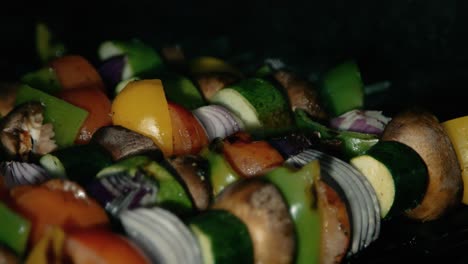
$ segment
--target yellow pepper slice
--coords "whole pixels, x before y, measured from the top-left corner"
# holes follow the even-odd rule
[[[65,233],[58,227],[54,226],[48,229],[46,233],[41,239],[34,247],[26,260],[25,264],[46,264],[50,263],[50,257],[54,258],[52,262],[58,264],[62,262],[62,258],[63,247],[65,239]]]
[[[123,90],[116,96],[112,103],[112,119],[114,125],[119,125],[151,138],[156,145],[160,147],[165,156],[170,156],[173,152],[173,139],[172,126],[167,102],[161,80],[157,79],[148,79],[144,80],[133,81],[127,84]]]
[[[445,131],[450,139],[456,153],[460,166],[462,173],[462,177],[464,188],[464,190],[462,202],[468,206],[468,116],[464,116],[457,118],[453,119],[443,122],[442,125]]]

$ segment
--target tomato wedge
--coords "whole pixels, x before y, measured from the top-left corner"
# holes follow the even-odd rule
[[[105,93],[106,93],[106,89],[101,77],[96,69],[88,60],[81,56],[77,55],[66,55],[50,61],[50,65],[55,72],[58,79],[63,90],[64,89],[88,88],[92,87],[98,89]]]
[[[174,103],[169,102],[168,105],[171,119],[173,134],[173,155],[196,154],[205,146],[208,144],[208,138],[204,129],[199,122],[191,112],[183,107]]]
[[[87,196],[83,189],[76,183],[66,180],[53,179],[46,182],[40,185],[24,185],[13,188],[10,192],[12,197],[14,206],[16,210],[30,220],[32,224],[30,241],[32,245],[36,244],[51,226],[58,226],[65,229],[99,227],[107,227],[109,223],[108,217],[104,209],[94,200]]]
[[[68,233],[65,245],[65,254],[71,258],[74,264],[102,263],[123,264],[131,263],[136,264],[149,264],[151,263],[144,253],[125,237],[116,234],[109,231],[87,229],[89,230],[79,230]]]

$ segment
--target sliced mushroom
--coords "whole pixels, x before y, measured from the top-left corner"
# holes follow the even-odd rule
[[[193,199],[196,206],[199,210],[203,210],[207,209],[210,203],[212,198],[212,194],[211,187],[209,183],[207,167],[208,165],[207,161],[199,156],[193,155],[184,155],[168,159],[168,161],[177,172],[185,183]]]
[[[4,118],[0,121],[0,139],[2,146],[1,148],[7,159],[27,161],[34,155],[44,155],[54,150],[58,147],[53,139],[55,134],[53,129],[53,125],[49,123],[43,125],[44,117],[44,106],[38,102],[27,102],[16,107]]]
[[[100,145],[110,153],[114,161],[120,160],[132,156],[149,153],[157,153],[161,154],[160,150],[150,138],[121,126],[106,126],[97,130],[93,135],[92,141]]]
[[[279,190],[272,184],[257,178],[249,178],[234,183],[228,186],[216,199],[213,208],[228,210],[243,221],[247,226],[253,242],[255,263],[260,264],[293,263],[296,247],[294,224],[290,216],[288,207]]]
[[[320,120],[324,120],[328,117],[325,111],[319,100],[318,92],[310,83],[294,74],[283,70],[278,70],[280,71],[275,72],[273,76],[276,81],[278,81],[285,90],[286,91],[293,111],[297,108],[305,110],[309,114],[314,118]]]

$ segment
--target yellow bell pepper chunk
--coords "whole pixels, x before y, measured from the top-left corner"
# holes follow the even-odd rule
[[[172,126],[167,102],[161,80],[157,79],[149,79],[145,80],[133,81],[127,84],[123,90],[116,96],[112,103],[112,119],[114,125],[119,125],[136,132],[151,138],[156,145],[160,148],[166,157],[173,153],[173,137]]]
[[[462,202],[468,205],[468,116],[464,116],[443,122],[442,125],[450,139],[456,153],[460,166],[462,173],[462,177],[464,188],[464,190]]]
[[[229,73],[235,76],[240,77],[242,76],[242,73],[234,67],[226,62],[218,58],[214,57],[206,56],[201,56],[203,57],[198,57],[191,60],[189,64],[189,71],[195,75],[207,73],[214,73],[212,72],[221,73]]]
[[[65,238],[65,234],[62,229],[53,225],[33,248],[24,264],[46,264],[50,263],[50,258],[53,257],[52,263],[58,264],[62,262],[62,255]]]

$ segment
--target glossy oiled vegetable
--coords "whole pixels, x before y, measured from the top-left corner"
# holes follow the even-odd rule
[[[101,170],[97,175],[98,178],[121,176],[132,178],[133,182],[138,185],[149,184],[155,186],[151,189],[158,191],[152,191],[142,194],[147,194],[148,198],[143,199],[143,203],[139,205],[150,206],[157,205],[170,210],[179,214],[190,212],[193,207],[193,203],[188,191],[179,179],[177,174],[169,169],[171,167],[167,165],[165,160],[156,161],[150,156],[139,155],[127,158],[113,164]],[[125,188],[125,186],[119,186],[117,183],[116,189],[124,189],[118,191],[124,194],[125,190],[130,191],[134,188]]]
[[[38,243],[33,246],[26,260],[25,264],[46,264],[51,262],[56,263],[61,263],[64,259],[63,248],[64,246],[66,233],[58,226],[52,226],[47,229],[45,233],[41,238]]]
[[[460,204],[462,197],[463,185],[460,167],[458,163],[457,157],[449,138],[438,120],[433,114],[423,110],[417,109],[411,109],[402,112],[395,116],[386,127],[382,136],[382,140],[391,140],[400,142],[409,146],[415,150],[422,158],[427,166],[429,177],[429,181],[427,190],[421,204],[407,213],[408,217],[418,220],[425,221],[434,220],[440,217],[449,210]]]
[[[460,167],[462,175],[463,185],[463,196],[462,201],[464,204],[468,204],[468,169],[466,169],[468,166],[468,116],[465,116],[445,121],[442,125],[449,138],[456,153]]]
[[[313,182],[319,178],[320,172],[319,160],[315,160],[307,164],[299,170],[290,169],[286,167],[280,167],[268,173],[265,177],[274,184],[280,191],[288,204],[289,212],[295,224],[296,240],[297,241],[295,263],[299,264],[312,263],[323,263],[319,258],[320,241],[321,237],[319,213],[317,207],[317,198],[314,194],[313,186]]]
[[[199,122],[193,114],[189,111],[183,107],[173,103],[168,103],[169,112],[171,120],[172,127],[173,143],[173,155],[196,154],[205,146],[208,144],[208,139],[207,135],[205,131]]]
[[[296,243],[294,223],[290,216],[288,206],[281,193],[274,184],[262,180],[257,178],[252,178],[239,181],[228,186],[216,199],[212,208],[227,210],[242,220],[246,224],[253,242],[254,250],[254,262],[256,263],[287,264],[292,263],[296,249]]]
[[[318,202],[317,203],[321,227],[320,234],[320,251],[319,255],[320,263],[341,263],[345,258],[350,245],[351,230],[350,225],[350,214],[348,211],[345,201],[334,188],[321,179],[320,178],[315,180],[315,189]]]
[[[94,178],[99,171],[107,166],[111,165],[112,161],[110,154],[98,144],[85,144],[83,145],[76,145],[54,151],[46,155],[44,155],[38,160],[42,167],[46,170],[48,174],[56,178],[66,178],[83,185],[87,184],[92,178]]]
[[[105,93],[95,88],[80,88],[76,89],[65,90],[59,93],[58,97],[69,103],[87,111],[88,111],[88,115],[81,127],[78,135],[75,141],[75,144],[85,144],[89,142],[96,130],[104,126],[112,125],[111,110],[111,102]]]
[[[227,211],[223,210],[210,210],[188,219],[187,223],[194,235],[197,239],[201,249],[203,258],[205,263],[222,264],[253,263],[254,259],[253,252],[254,251],[250,235],[245,223],[235,216]]]
[[[5,184],[8,188],[12,188],[16,186],[21,185],[39,184],[51,178],[51,177],[43,168],[36,164],[32,163],[16,161],[6,161],[0,163],[0,177],[4,177]]]
[[[284,160],[280,153],[266,141],[260,140],[256,141],[251,139],[249,135],[244,133],[238,133],[225,138],[223,145],[223,153],[225,158],[238,174],[244,177],[250,177],[263,175],[267,172],[281,165],[284,161]]]
[[[100,230],[86,229],[84,230],[75,230],[68,233],[66,239],[64,247],[67,257],[75,264],[104,263],[127,264],[125,263],[146,264],[150,264],[151,263],[148,257],[128,238],[107,230]]]
[[[224,157],[222,153],[222,149],[223,143],[221,140],[214,140],[210,145],[206,147],[200,152],[200,156],[207,160],[209,165],[209,173],[208,177],[212,188],[213,195],[217,195],[227,186],[241,178],[241,177],[232,167],[229,163]]]
[[[123,68],[118,69],[121,75],[119,79],[124,80],[134,76],[139,76],[153,73],[163,69],[163,64],[161,58],[157,52],[151,47],[145,43],[137,39],[133,39],[129,41],[117,41],[119,40],[106,41],[101,44],[98,50],[99,56],[101,60],[111,59],[117,56],[121,56],[124,61]]]
[[[27,102],[33,101],[40,102],[44,107],[44,122],[53,124],[54,139],[59,147],[64,147],[72,145],[77,137],[80,129],[88,115],[87,111],[51,95],[23,84],[18,90],[15,104],[18,105]]]
[[[152,263],[169,264],[176,263],[199,264],[203,263],[201,251],[196,239],[190,231],[187,225],[184,224],[181,219],[169,211],[156,207],[152,208],[141,208],[122,212],[119,216],[125,231],[144,251],[150,258]]]
[[[371,147],[379,141],[379,137],[373,134],[362,133],[350,131],[340,131],[333,129],[313,120],[305,111],[299,109],[294,112],[297,127],[301,131],[309,134],[311,138],[315,139],[318,148],[321,150],[334,155],[345,160],[348,160],[355,156],[363,154]]]
[[[100,90],[106,93],[106,89],[100,75],[99,74],[96,69],[87,59],[82,56],[76,55],[66,55],[55,59],[50,62],[50,67],[54,70],[61,87],[61,89],[91,88]]]
[[[110,153],[114,161],[120,160],[132,156],[147,153],[156,153],[161,151],[154,142],[150,138],[131,130],[121,126],[107,126],[99,129],[94,133],[91,143],[100,145]]]
[[[185,184],[193,199],[195,206],[200,210],[204,210],[208,208],[212,201],[213,194],[211,184],[209,183],[208,172],[210,169],[207,160],[198,155],[182,155],[184,156],[173,157],[167,160],[170,164],[178,174],[182,180]]]
[[[427,189],[428,177],[427,167],[421,157],[411,148],[401,143],[393,141],[381,141],[372,147],[363,155],[351,159],[350,163],[354,166],[368,179],[375,191],[379,200],[381,210],[381,214],[383,218],[401,214],[408,210],[416,207],[421,201]]]
[[[323,76],[322,83],[319,90],[320,97],[327,111],[331,117],[338,116],[348,111],[355,109],[361,109],[364,105],[364,95],[363,84],[359,68],[355,62],[351,61],[347,61],[331,69]]]
[[[13,250],[17,254],[22,257],[27,247],[27,242],[29,237],[31,226],[31,222],[27,219],[18,214],[14,211],[6,206],[6,204],[0,202],[0,222],[1,226],[0,233],[0,243],[6,245]]]
[[[57,148],[54,138],[54,129],[53,125],[44,121],[45,110],[43,105],[37,101],[32,101],[18,105],[5,117],[0,122],[0,155],[2,155],[7,159],[11,160],[28,161],[33,159],[38,156],[46,154]]]
[[[334,187],[336,191],[341,193],[343,196],[351,217],[351,240],[348,255],[353,255],[366,248],[379,237],[381,224],[380,217],[380,206],[375,191],[365,177],[356,169],[346,162],[337,158],[316,150],[310,149],[288,159],[286,163],[296,167],[301,167],[316,159],[320,160],[320,176],[324,181],[337,183]]]
[[[315,118],[319,120],[327,120],[327,114],[320,100],[319,99],[318,90],[310,83],[291,72],[284,70],[278,70],[272,75],[281,85],[285,90],[288,97],[292,112],[296,109],[301,109],[305,111],[310,115]]]
[[[280,90],[275,87],[270,83],[260,78],[249,78],[241,81],[218,91],[209,101],[214,104],[220,104],[228,109],[242,120],[248,132],[262,136],[268,136],[285,132],[292,129],[293,125],[293,120],[290,111],[287,99],[283,95]]]
[[[172,125],[168,106],[161,81],[156,78],[151,80],[145,80],[130,82],[116,97],[112,103],[112,116],[113,124],[122,126],[151,138],[155,144],[159,146],[163,152],[165,156],[170,156],[173,152],[173,136]]]
[[[11,195],[14,206],[19,212],[22,215],[31,221],[31,232],[30,239],[31,245],[36,244],[45,233],[50,226],[58,226],[70,229],[77,228],[104,227],[109,225],[109,219],[102,207],[95,202],[92,198],[88,197],[82,188],[77,184],[69,181],[59,180],[51,180],[39,185],[25,185],[16,187],[11,190]]]

